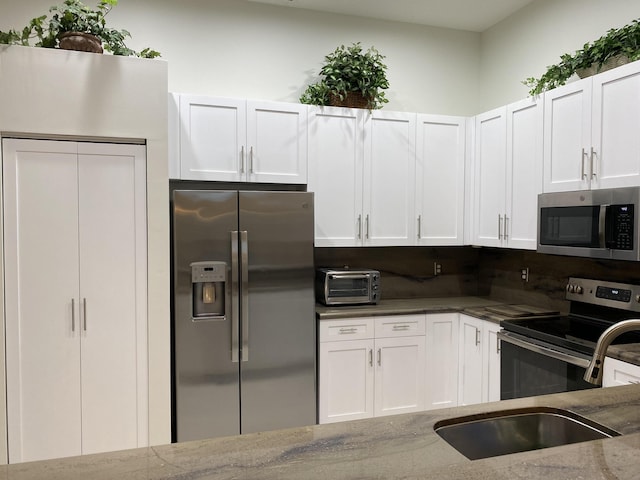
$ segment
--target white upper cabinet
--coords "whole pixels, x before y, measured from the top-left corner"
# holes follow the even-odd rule
[[[324,107],[311,107],[309,111],[309,177],[308,190],[315,193],[315,236],[316,246],[367,246],[406,245],[414,244],[415,227],[414,222],[415,194],[414,186],[415,166],[415,114],[388,112],[370,112],[366,110]]]
[[[536,249],[537,217],[537,196],[542,190],[543,107],[543,102],[535,99],[527,99],[487,112],[476,117],[475,184],[474,227],[475,237],[473,243],[486,246],[531,249]]]
[[[416,236],[418,245],[463,245],[465,147],[466,143],[466,118],[435,115],[419,114],[417,118],[416,165]]]
[[[179,117],[178,123],[170,117],[170,126],[174,126],[170,135],[170,174],[179,173],[180,179],[238,182],[258,182],[303,184],[307,183],[307,105],[291,103],[267,102],[238,99],[179,94],[171,94],[169,113]],[[174,131],[177,123],[179,132]]]
[[[502,246],[505,218],[506,176],[506,106],[478,115],[475,120],[475,187],[474,228],[475,236],[474,243],[485,246]]]
[[[640,185],[640,144],[637,133],[637,126],[640,122],[640,62],[635,62],[558,88],[545,93],[544,148],[544,192],[619,187]]]
[[[315,245],[320,247],[335,246],[353,246],[362,244],[363,149],[363,111],[354,109],[327,107],[309,107],[309,174],[308,191],[314,192],[315,216]]]
[[[409,113],[376,111],[365,113],[364,132],[364,151],[363,244],[369,246],[386,246],[413,245],[415,236],[414,212],[415,206],[415,151],[416,115]]]

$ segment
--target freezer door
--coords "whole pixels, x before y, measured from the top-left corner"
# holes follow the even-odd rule
[[[242,283],[247,285],[242,294],[244,308],[242,314],[245,318],[241,332],[243,348],[241,367],[241,432],[245,433],[316,424],[316,365],[313,242],[314,223],[313,212],[313,194],[304,192],[239,192],[240,215],[239,230],[244,236],[240,243],[245,246],[246,262]]]
[[[237,282],[237,276],[232,274],[232,243],[237,226],[237,192],[175,190],[173,194],[172,211],[173,272],[174,408],[174,428],[177,441],[186,441],[240,433],[239,398],[239,355],[232,356],[233,343],[237,338],[232,329],[237,311],[232,305],[232,285]],[[206,281],[220,281],[221,275],[217,272],[207,279],[208,272],[220,267],[220,261],[227,265],[225,292],[213,289]],[[204,306],[203,313],[198,314],[197,302],[220,302],[220,295],[224,295],[225,315],[207,313],[208,306],[217,311],[217,305],[213,303]],[[200,296],[194,304],[193,290]],[[197,285],[198,278],[204,281],[204,285]]]

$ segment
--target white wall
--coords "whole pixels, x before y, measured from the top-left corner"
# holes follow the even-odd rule
[[[58,50],[0,46],[0,133],[12,132],[47,137],[55,135],[144,139],[147,145],[148,294],[149,388],[149,439],[152,444],[170,443],[170,372],[169,253],[167,126],[167,62],[160,60],[136,59]],[[4,335],[0,331],[0,372],[4,373]],[[0,459],[3,449],[6,455],[6,435],[0,435]],[[0,420],[6,418],[0,401]],[[4,303],[0,287],[0,305]],[[0,433],[4,430],[0,421]]]
[[[340,45],[360,41],[366,47],[373,45],[386,57],[391,87],[388,91],[389,102],[385,109],[462,115],[475,113],[479,96],[479,34],[459,31],[313,12],[294,8],[273,6],[239,0],[120,0],[119,4],[108,16],[110,26],[128,29],[134,37],[127,42],[132,48],[139,49],[150,46],[161,52],[169,64],[169,87],[170,91],[296,102],[305,87],[315,79],[325,55]],[[0,4],[0,30],[23,27],[33,17],[45,13],[56,0],[3,0]]]
[[[640,0],[537,0],[482,34],[481,74],[480,79],[480,109],[484,111],[524,98],[528,95],[528,88],[520,82],[529,77],[538,78],[544,74],[548,66],[558,63],[562,54],[567,53],[572,54],[586,43],[597,39],[610,29],[624,26],[640,16]]]

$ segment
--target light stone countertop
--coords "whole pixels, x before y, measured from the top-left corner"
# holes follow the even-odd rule
[[[45,479],[50,480],[189,480],[258,479],[262,480],[425,479],[511,480],[521,478],[532,480],[601,479],[638,480],[640,472],[640,384],[620,387],[572,392],[471,406],[253,434],[56,460],[18,464],[0,467],[0,479],[15,480]],[[618,437],[472,461],[468,460],[445,442],[434,432],[433,427],[438,420],[483,412],[532,406],[541,406],[568,409],[624,434]]]

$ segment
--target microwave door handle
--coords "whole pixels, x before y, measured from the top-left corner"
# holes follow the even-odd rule
[[[369,274],[348,274],[346,275],[342,274],[338,276],[341,279],[367,279],[369,276]]]
[[[601,235],[601,245],[604,240],[604,247],[609,248],[613,248],[615,244],[614,231],[614,219],[613,210],[611,205],[605,205],[601,207],[600,216],[600,228],[604,231],[603,238]]]

